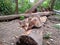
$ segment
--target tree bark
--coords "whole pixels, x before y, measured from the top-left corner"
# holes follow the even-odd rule
[[[51,0],[50,3],[50,9],[53,10],[54,6],[56,0]]]
[[[41,3],[42,3],[46,0],[39,0],[37,3],[28,10],[27,9],[25,13],[32,13],[32,11],[34,11],[37,7],[41,5]]]
[[[16,4],[16,6],[15,13],[18,14],[18,0],[15,0]]]
[[[53,12],[37,12],[37,13],[25,14],[23,14],[13,15],[1,16],[0,15],[0,20],[8,20],[17,18],[21,16],[23,16],[27,17],[35,15],[36,17],[36,15],[43,16],[47,16],[55,13]]]
[[[19,37],[21,38],[18,38],[18,41],[16,42],[21,45],[23,43],[20,41],[22,40],[19,40],[20,39],[22,39],[23,42],[26,42],[24,43],[29,42],[27,44],[31,45],[30,44],[32,43],[34,45],[42,45],[43,39],[43,30],[37,29],[32,29],[32,31],[28,34],[24,34]],[[27,41],[25,41],[26,39]],[[20,42],[21,42],[20,44],[19,42]],[[34,40],[34,41],[33,42],[33,40]]]

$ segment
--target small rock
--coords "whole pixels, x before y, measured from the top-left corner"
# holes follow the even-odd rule
[[[2,42],[6,42],[4,39]]]
[[[11,45],[14,45],[14,43],[11,43]]]
[[[16,37],[12,37],[13,41],[15,38]]]
[[[20,37],[18,36],[13,37],[16,38],[16,39]]]
[[[46,45],[50,45],[50,42],[49,41],[45,42],[48,44]]]
[[[52,39],[50,39],[50,41],[55,41]]]

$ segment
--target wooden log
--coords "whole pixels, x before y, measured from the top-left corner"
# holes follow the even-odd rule
[[[42,4],[45,0],[39,0],[38,2],[29,9],[28,10],[27,9],[25,13],[32,13],[36,8]]]
[[[20,36],[17,41],[16,44],[16,45],[20,44],[19,45],[29,44],[27,45],[42,45],[43,37],[43,30],[36,29],[32,29],[32,30],[28,35],[24,35],[26,34]],[[20,43],[19,44],[19,42],[20,42]]]
[[[51,0],[50,3],[50,8],[53,12],[53,10],[55,3],[56,0]]]
[[[39,12],[35,13],[23,14],[11,15],[4,16],[0,16],[0,20],[8,20],[20,17],[21,16],[30,17],[28,16],[36,15],[43,16],[47,16],[55,13],[51,11],[52,12]]]

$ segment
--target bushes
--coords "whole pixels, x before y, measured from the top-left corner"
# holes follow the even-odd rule
[[[0,0],[0,15],[7,15],[11,14],[15,12],[15,9],[16,5],[15,0]],[[31,2],[30,4],[28,0],[18,0],[18,9],[19,9],[18,11],[19,13],[23,13],[28,9],[31,7]]]
[[[12,2],[9,0],[0,0],[0,14],[3,15],[12,14],[12,6],[11,8]]]
[[[18,10],[19,8],[19,13],[23,13],[33,5],[28,1],[30,0],[18,0],[19,5]]]
[[[16,5],[15,0],[0,0],[0,15],[7,15],[11,14],[15,12],[15,9]],[[34,3],[33,4],[28,0],[18,0],[18,12],[20,13],[24,13],[27,9],[31,8],[31,7]],[[45,0],[42,4],[41,6],[45,8],[49,7],[50,5],[50,0]],[[60,0],[57,0],[55,5],[54,8],[54,9],[58,9],[56,10],[60,9],[60,5],[58,4],[60,4]],[[40,7],[36,8],[39,10],[37,11],[40,11]]]
[[[49,7],[50,5],[50,0],[45,0],[41,6],[45,8]]]
[[[60,10],[60,0],[56,0],[54,7],[54,9],[59,10]]]

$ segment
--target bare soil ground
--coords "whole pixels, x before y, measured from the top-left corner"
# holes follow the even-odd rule
[[[53,27],[54,24],[57,24],[60,23],[60,20],[57,20],[57,19],[56,20],[54,16],[50,16],[49,19],[47,19],[47,22],[39,29],[44,31],[43,34],[46,34],[47,32],[50,32],[51,33],[51,38],[47,40],[46,40],[45,39],[43,40],[43,45],[60,45],[60,29],[57,29]],[[4,38],[5,35],[3,35],[4,33],[8,34],[7,36],[12,39],[15,37],[11,38],[15,34],[19,36],[20,33],[23,33],[23,31],[22,32],[20,32],[21,29],[18,28],[17,26],[19,26],[19,24],[17,23],[18,21],[17,20],[14,20],[8,23],[8,22],[0,22],[0,41],[1,41],[2,37]],[[11,36],[9,37],[9,34],[8,33],[11,33],[12,32],[13,34],[11,34]],[[2,41],[7,40],[8,41],[8,39],[6,38],[2,40]],[[11,32],[7,30],[9,29],[12,30]],[[5,28],[7,29],[5,32],[4,31],[5,30]],[[8,33],[6,33],[6,31],[8,31]],[[2,27],[5,27],[4,29]],[[4,26],[6,24],[6,26]],[[6,28],[7,26],[8,28]],[[15,29],[17,27],[17,29]],[[16,31],[16,32],[13,32]],[[13,23],[15,23],[13,24]],[[11,28],[11,27],[13,27]],[[19,30],[17,31],[17,30]],[[0,43],[1,44],[1,42]],[[11,26],[12,25],[12,26]],[[9,27],[8,26],[9,26]],[[14,30],[13,30],[14,29]],[[3,33],[4,32],[4,33]],[[17,33],[17,34],[16,33]],[[7,44],[6,45],[7,45]]]
[[[56,16],[50,16],[49,18],[42,28],[44,30],[44,34],[46,34],[48,32],[52,33],[51,34],[51,38],[47,40],[44,39],[43,44],[44,45],[60,45],[60,29],[56,29],[56,28],[52,26],[55,24],[59,24],[60,22]]]

